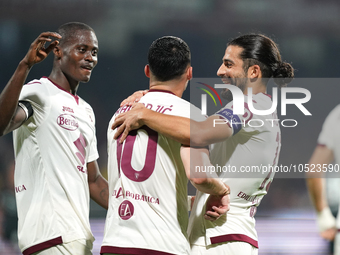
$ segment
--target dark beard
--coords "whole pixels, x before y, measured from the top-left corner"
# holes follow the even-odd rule
[[[227,100],[229,102],[233,101],[233,96],[230,90],[228,89],[223,89],[220,94],[222,98],[223,98]]]
[[[232,101],[233,101],[233,96],[232,92],[228,89],[223,89],[220,94],[222,98],[226,99],[228,102],[228,103]],[[238,88],[242,90],[242,92],[244,92],[246,88],[246,84],[247,80],[243,78],[239,78],[242,79],[239,86],[237,86]],[[236,86],[235,84],[234,86]]]

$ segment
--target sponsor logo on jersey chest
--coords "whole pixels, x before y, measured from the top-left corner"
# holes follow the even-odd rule
[[[68,114],[63,114],[59,116],[58,116],[57,120],[57,124],[61,127],[67,130],[73,131],[77,129],[79,126],[77,119],[72,115]]]

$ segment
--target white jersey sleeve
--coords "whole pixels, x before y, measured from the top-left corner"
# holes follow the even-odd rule
[[[338,105],[330,112],[325,121],[322,127],[322,130],[318,138],[318,142],[320,145],[324,145],[328,147],[330,149],[334,151],[336,151],[338,146],[338,142],[340,141],[340,133],[339,129],[340,125],[340,105]],[[339,153],[339,157],[335,157],[340,159],[340,155]]]
[[[31,105],[33,110],[33,114],[29,121],[23,124],[26,125],[30,125],[30,130],[33,130],[41,124],[44,119],[44,113],[47,109],[51,107],[50,104],[51,102],[47,99],[49,98],[47,89],[45,86],[41,86],[41,84],[40,80],[34,80],[23,86],[22,92],[21,92],[19,100],[21,100],[28,101]]]

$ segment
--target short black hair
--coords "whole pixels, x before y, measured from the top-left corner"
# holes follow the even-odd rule
[[[294,77],[294,70],[292,66],[288,63],[281,60],[281,56],[278,47],[274,41],[268,37],[261,34],[245,34],[247,35],[242,35],[230,41],[227,46],[231,45],[236,46],[243,48],[243,50],[240,54],[240,56],[243,61],[243,68],[245,72],[253,65],[259,65],[261,71],[264,78],[269,78],[273,77],[275,82],[281,87],[286,86]]]
[[[149,49],[148,56],[148,63],[151,71],[158,81],[166,81],[174,79],[180,77],[185,71],[191,61],[191,56],[189,46],[181,39],[177,37],[171,36],[166,36],[159,38],[152,43]]]
[[[86,31],[91,31],[94,33],[96,32],[88,25],[84,23],[78,22],[70,22],[62,25],[57,29],[57,33],[59,33],[62,37],[59,41],[59,45],[63,45],[65,43],[76,34],[76,32],[81,30]]]

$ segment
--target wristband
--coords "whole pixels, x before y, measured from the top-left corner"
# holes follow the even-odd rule
[[[325,207],[321,212],[317,212],[317,224],[320,232],[324,231],[331,228],[335,228],[336,226],[336,220],[332,213],[331,212],[329,207]]]

